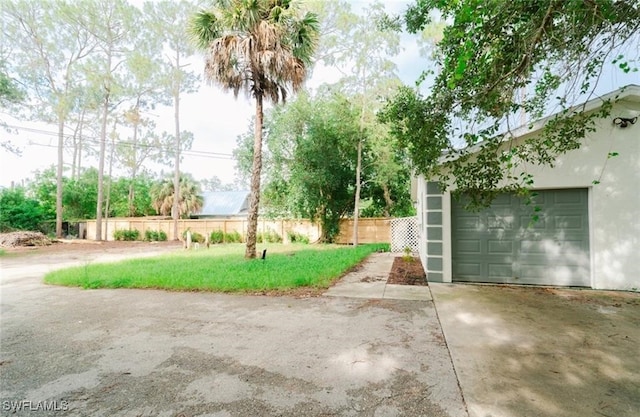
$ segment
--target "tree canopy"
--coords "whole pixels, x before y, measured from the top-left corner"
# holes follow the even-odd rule
[[[483,204],[503,186],[524,190],[535,180],[528,175],[511,177],[510,170],[520,162],[553,165],[557,155],[579,147],[581,139],[592,129],[596,120],[608,114],[611,103],[606,103],[598,113],[585,113],[584,109],[570,107],[591,97],[603,71],[613,68],[623,72],[638,71],[634,66],[640,38],[640,3],[634,0],[567,1],[563,0],[459,1],[420,0],[408,8],[404,17],[407,29],[414,34],[423,30],[438,16],[446,23],[441,40],[436,44],[435,55],[439,65],[430,92],[425,96],[416,88],[402,87],[381,114],[381,119],[389,123],[394,134],[408,150],[417,170],[428,175],[439,175],[445,185],[451,184],[474,195],[474,203]],[[523,122],[528,123],[547,114],[552,104],[564,109],[544,129],[539,139],[506,151],[499,144],[510,140],[509,131]],[[420,80],[428,79],[431,75],[425,72]]]
[[[267,99],[274,103],[286,100],[289,90],[296,91],[302,87],[317,43],[318,27],[317,15],[310,12],[302,13],[291,0],[216,0],[211,10],[203,10],[194,15],[189,28],[198,47],[206,52],[204,73],[209,82],[218,85],[225,90],[233,91],[236,96],[242,90],[253,97],[256,103],[256,111],[254,135],[254,145],[245,258],[256,258],[257,225],[260,194],[260,181],[262,162],[263,99]]]

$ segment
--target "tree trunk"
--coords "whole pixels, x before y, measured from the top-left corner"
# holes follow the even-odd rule
[[[63,207],[62,203],[63,189],[63,160],[64,138],[64,118],[59,116],[58,123],[58,143],[57,164],[56,187],[56,238],[62,238],[62,215]]]
[[[174,185],[174,197],[172,209],[174,240],[179,240],[178,231],[179,208],[180,192],[180,146],[179,104],[179,90],[180,92],[179,84],[174,86],[173,96],[174,94],[174,112],[175,134],[176,145],[175,160]],[[178,52],[176,59],[176,71],[180,70],[179,61],[180,56]],[[175,83],[180,83],[176,79]]]
[[[108,222],[109,218],[110,202],[111,184],[112,178],[112,170],[114,153],[115,149],[116,129],[116,124],[114,123],[110,153],[108,174],[107,185],[106,199],[105,210],[105,220],[106,218],[105,227],[105,236],[108,236],[108,228],[109,224]]]
[[[355,247],[359,245],[358,238],[359,203],[360,202],[361,184],[362,156],[362,147],[364,139],[364,122],[366,102],[366,86],[367,88],[366,79],[366,68],[362,69],[363,76],[362,89],[363,87],[362,96],[362,105],[361,110],[359,131],[360,135],[357,146],[356,186],[355,194],[354,209],[353,245]]]
[[[391,192],[389,188],[388,184],[384,183],[382,186],[383,191],[383,195],[385,202],[385,207],[384,211],[385,217],[390,217],[390,213],[393,206],[394,202],[391,197]]]
[[[353,247],[358,246],[358,231],[359,211],[359,207],[361,188],[361,177],[362,155],[362,140],[361,137],[358,141],[357,150],[356,180],[355,198],[354,205],[354,212],[353,235]]]
[[[136,109],[136,118],[134,121],[133,144],[133,165],[131,178],[131,182],[129,186],[128,201],[128,217],[135,217],[135,207],[134,203],[135,193],[135,186],[134,186],[137,173],[137,142],[139,119],[139,115],[137,107]]]
[[[105,85],[105,94],[103,106],[103,111],[101,125],[98,174],[98,190],[96,210],[96,232],[95,241],[102,241],[103,200],[104,192],[104,170],[106,146],[106,135],[109,100],[110,94],[109,87]]]
[[[263,114],[263,98],[260,94],[256,94],[256,115],[254,137],[253,159],[251,181],[250,199],[248,215],[248,225],[246,241],[245,258],[252,259],[256,257],[256,251],[257,229],[260,194],[260,180],[262,164],[262,136]]]

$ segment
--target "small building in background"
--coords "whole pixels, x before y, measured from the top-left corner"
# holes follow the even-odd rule
[[[246,219],[248,212],[250,191],[214,191],[203,193],[204,202],[200,212],[192,214],[190,218],[201,219],[227,219],[231,218]]]

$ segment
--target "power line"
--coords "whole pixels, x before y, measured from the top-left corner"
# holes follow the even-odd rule
[[[224,159],[231,160],[235,159],[233,155],[234,154],[199,150],[184,150],[180,153],[185,156],[191,156],[215,159]],[[148,148],[166,152],[173,152],[174,150],[169,147],[165,147],[152,144],[135,144],[129,141],[117,141],[116,145],[123,145],[132,148],[136,147],[141,148]],[[58,137],[58,133],[42,129],[25,127],[24,126],[6,125],[6,127],[17,130],[32,133],[51,136]],[[94,137],[82,136],[82,140],[85,144],[87,142],[95,144],[100,144],[100,140]],[[56,148],[58,146],[42,144],[34,142],[30,142],[29,144],[38,146]],[[63,133],[63,136],[68,139],[73,139],[74,135]],[[73,149],[73,146],[65,145],[64,149]]]
[[[191,153],[191,151],[182,151],[180,155],[187,156],[198,157],[214,159],[227,160],[233,160],[235,159],[232,154],[226,155],[206,155],[204,151],[201,153],[199,152]],[[32,146],[37,146],[51,148],[56,148],[57,150],[57,145],[42,144],[34,142],[30,142],[29,145]],[[73,146],[66,145],[62,147],[67,150],[73,150]]]

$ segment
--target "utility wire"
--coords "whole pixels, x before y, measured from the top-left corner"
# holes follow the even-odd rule
[[[235,159],[233,154],[198,150],[184,150],[180,153],[185,156],[192,156],[216,159],[224,159],[231,160]],[[153,144],[147,144],[141,143],[135,144],[129,141],[118,141],[115,145],[123,145],[128,147],[149,148],[167,152],[173,152],[173,148],[169,147],[158,146]],[[26,132],[51,136],[58,137],[58,133],[41,129],[12,125],[5,125],[8,128]],[[83,143],[89,142],[95,144],[100,144],[99,138],[83,136],[82,139]],[[46,147],[56,148],[58,146],[42,144],[31,141],[28,143],[31,145]],[[73,139],[74,135],[63,133],[63,136],[68,139]],[[68,145],[64,145],[64,149],[73,149],[73,146]]]

